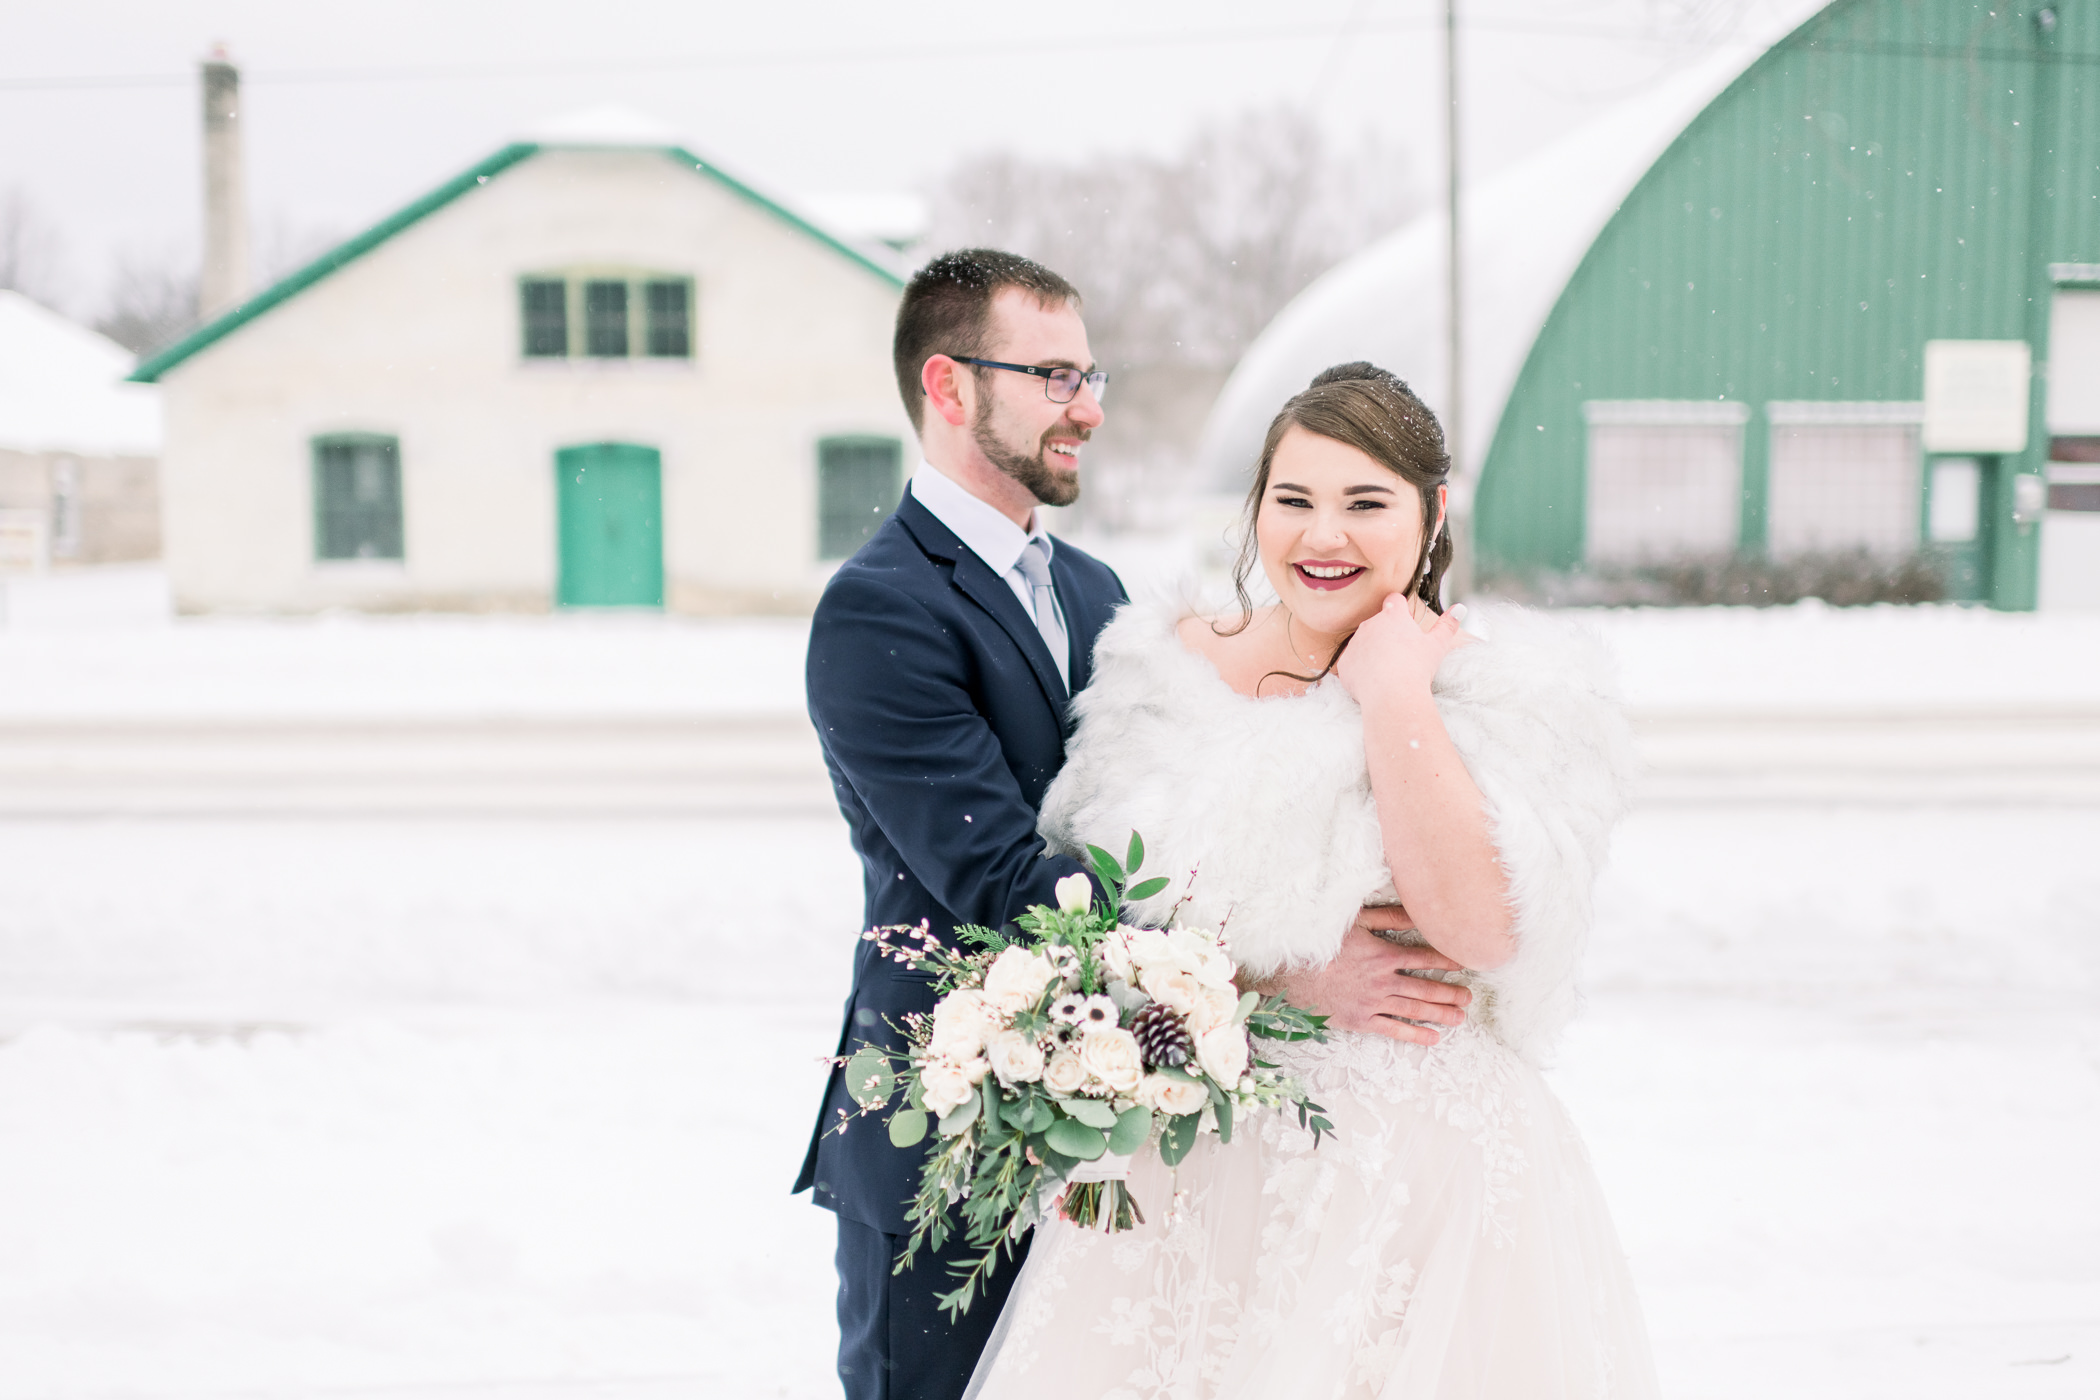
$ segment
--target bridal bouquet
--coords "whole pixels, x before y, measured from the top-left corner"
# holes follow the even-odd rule
[[[957,1228],[951,1216],[958,1208],[975,1263],[956,1267],[960,1286],[939,1301],[953,1316],[964,1311],[1003,1251],[1053,1208],[1080,1225],[1120,1232],[1144,1220],[1125,1182],[1132,1158],[1153,1147],[1169,1167],[1182,1161],[1202,1132],[1229,1143],[1238,1117],[1254,1108],[1294,1109],[1317,1142],[1332,1126],[1294,1081],[1254,1056],[1253,1040],[1325,1039],[1324,1018],[1234,988],[1236,968],[1217,932],[1193,927],[1133,928],[1121,924],[1122,904],[1160,893],[1164,877],[1130,884],[1143,860],[1143,843],[1134,832],[1124,862],[1095,846],[1088,852],[1109,898],[1096,904],[1084,874],[1057,883],[1058,907],[1034,906],[1016,921],[1017,938],[974,926],[956,930],[964,949],[945,946],[922,925],[875,929],[863,935],[894,961],[932,972],[942,994],[931,1015],[910,1014],[899,1028],[909,1048],[897,1056],[869,1045],[844,1060],[847,1089],[864,1116],[897,1104],[886,1122],[892,1142],[906,1148],[937,1134],[908,1216],[913,1228],[898,1267],[908,1266],[922,1244],[938,1251]]]

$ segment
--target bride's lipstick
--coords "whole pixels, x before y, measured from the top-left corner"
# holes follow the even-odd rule
[[[1317,590],[1328,591],[1345,588],[1367,573],[1367,566],[1340,561],[1312,560],[1295,562],[1291,566],[1303,585]]]

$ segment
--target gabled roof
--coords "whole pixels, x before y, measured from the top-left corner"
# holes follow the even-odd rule
[[[67,452],[90,456],[158,456],[161,440],[160,391],[123,382],[135,359],[125,348],[14,291],[0,289],[0,449],[30,453]]]
[[[896,272],[683,147],[644,141],[631,144],[586,136],[573,140],[549,133],[553,140],[513,142],[355,237],[348,240],[141,363],[130,377],[134,382],[155,383],[162,374],[299,293],[512,166],[543,151],[563,149],[635,149],[656,151],[713,181],[900,290],[905,282]]]

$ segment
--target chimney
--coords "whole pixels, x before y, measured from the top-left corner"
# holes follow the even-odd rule
[[[239,74],[221,44],[202,65],[204,180],[205,213],[203,259],[199,291],[200,316],[207,321],[240,304],[249,294],[249,246],[239,128]]]

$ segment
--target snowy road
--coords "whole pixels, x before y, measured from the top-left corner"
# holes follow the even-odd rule
[[[830,1039],[858,902],[857,872],[835,818],[758,820],[0,822],[0,1400],[385,1397],[389,1400],[613,1400],[831,1395],[827,1218],[786,1194]],[[1627,825],[1601,898],[1593,999],[1554,1078],[1588,1134],[1651,1310],[1669,1394],[1684,1400],[2090,1396],[2100,1390],[2100,1011],[2099,812],[1763,808],[1649,810]]]

